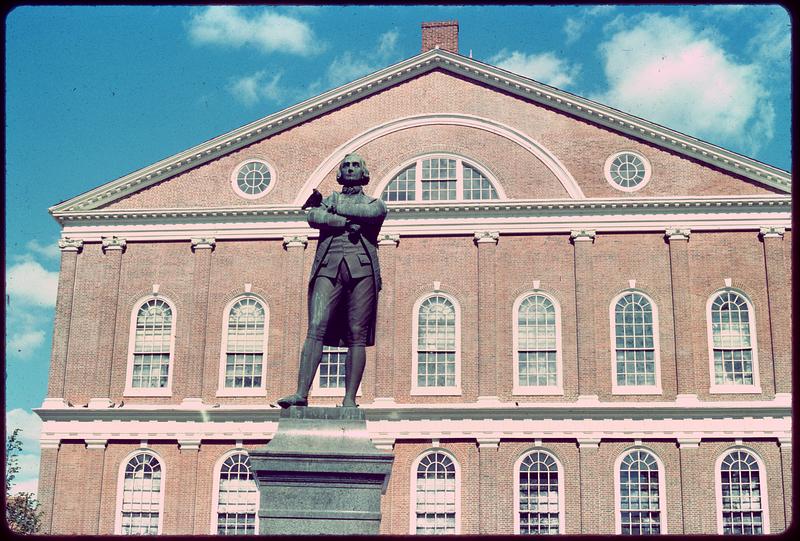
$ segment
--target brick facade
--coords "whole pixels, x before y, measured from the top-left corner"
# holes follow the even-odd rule
[[[127,195],[97,203],[97,210],[113,214],[164,209],[218,209],[218,216],[176,223],[143,217],[141,229],[108,222],[125,242],[102,243],[93,231],[65,221],[64,240],[48,398],[39,411],[44,423],[40,493],[49,534],[112,534],[119,516],[120,474],[126,459],[140,447],[155,452],[163,467],[161,534],[206,534],[212,532],[215,464],[238,444],[249,450],[265,444],[274,430],[278,411],[269,404],[294,390],[299,355],[307,320],[306,287],[317,239],[297,214],[264,233],[264,221],[239,219],[238,211],[289,208],[324,159],[350,140],[358,140],[373,177],[366,190],[374,196],[401,167],[429,154],[456,156],[477,165],[504,191],[507,203],[534,202],[520,214],[463,200],[457,210],[391,203],[379,250],[384,285],[379,301],[376,347],[369,349],[360,399],[376,444],[394,451],[394,468],[383,502],[382,534],[409,534],[412,512],[413,462],[430,449],[441,449],[457,462],[458,531],[463,534],[515,533],[515,464],[526,452],[539,448],[559,462],[564,492],[559,518],[565,533],[616,533],[615,462],[629,449],[648,449],[663,466],[662,528],[668,533],[716,533],[718,528],[715,461],[729,449],[748,449],[762,461],[770,533],[783,530],[791,519],[791,449],[788,396],[791,391],[791,234],[789,220],[761,209],[756,217],[737,215],[735,205],[692,214],[654,212],[645,219],[603,207],[573,211],[575,221],[547,227],[535,204],[576,199],[550,155],[568,171],[587,201],[693,200],[696,207],[717,196],[770,202],[787,193],[749,177],[730,173],[643,138],[633,137],[441,69],[432,69]],[[706,304],[714,292],[730,288],[745,294],[751,303],[760,392],[712,393]],[[615,394],[610,313],[612,299],[625,290],[644,292],[656,307],[661,394]],[[561,392],[549,395],[514,392],[514,302],[530,292],[542,292],[558,305]],[[415,303],[438,291],[458,303],[460,322],[459,394],[420,395],[413,386]],[[260,298],[268,311],[265,390],[249,397],[219,395],[226,305],[246,292]],[[133,316],[143,300],[154,294],[171,302],[175,337],[170,364],[171,388],[165,396],[135,395],[127,391]],[[606,157],[619,150],[639,151],[652,165],[652,178],[640,191],[616,191],[602,174]],[[259,200],[238,198],[229,181],[236,165],[249,158],[266,159],[275,170],[274,188]],[[458,114],[457,120],[390,129],[394,120]],[[336,187],[332,170],[323,172],[317,188],[326,194]],[[341,399],[312,395],[312,405],[334,405]]]

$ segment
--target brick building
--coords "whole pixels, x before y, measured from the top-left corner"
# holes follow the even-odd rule
[[[47,532],[93,534],[136,532],[183,534],[257,531],[256,503],[246,452],[267,443],[278,425],[274,400],[293,391],[306,321],[306,286],[317,238],[299,207],[315,186],[326,195],[336,188],[334,170],[347,151],[364,155],[372,175],[366,193],[384,198],[390,208],[378,248],[384,282],[379,301],[377,344],[370,350],[359,399],[374,443],[395,453],[394,469],[384,501],[382,531],[389,533],[665,533],[780,532],[791,520],[791,460],[790,175],[786,172],[644,120],[458,54],[456,23],[424,24],[422,53],[127,175],[49,209],[62,226],[62,257],[48,395],[38,413],[44,419],[39,490]],[[341,352],[329,349],[311,394],[311,405],[333,405],[341,400]]]

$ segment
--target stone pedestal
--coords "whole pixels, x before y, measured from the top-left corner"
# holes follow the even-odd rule
[[[275,437],[264,447],[250,452],[250,462],[260,493],[259,534],[378,534],[381,519],[380,499],[387,487],[394,455],[375,448],[368,436],[364,412],[357,408],[341,407],[291,407],[282,411]]]

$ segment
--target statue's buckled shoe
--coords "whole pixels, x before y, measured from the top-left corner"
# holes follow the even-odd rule
[[[291,406],[307,406],[308,402],[308,399],[303,397],[298,394],[293,394],[282,398],[277,401],[277,404],[282,408],[287,408]]]

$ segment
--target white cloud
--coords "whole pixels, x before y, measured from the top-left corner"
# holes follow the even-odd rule
[[[28,330],[30,331],[19,333],[13,333],[8,336],[7,346],[7,350],[15,353],[22,358],[27,358],[31,356],[36,348],[43,344],[45,337],[44,331],[40,330]]]
[[[234,96],[246,105],[252,105],[260,101],[262,98],[273,101],[277,101],[285,95],[285,91],[280,88],[279,83],[282,73],[274,73],[270,78],[265,70],[261,70],[251,75],[242,77],[235,81],[230,85],[229,90]]]
[[[195,15],[188,24],[189,35],[196,44],[224,45],[233,47],[254,46],[266,53],[275,51],[303,55],[308,55],[320,50],[320,45],[309,25],[297,18],[265,10],[250,17],[244,14],[240,8],[235,6],[210,6]]]
[[[399,37],[399,31],[391,30],[384,33],[379,36],[376,48],[372,50],[361,50],[354,54],[350,51],[345,52],[334,59],[329,66],[327,72],[327,79],[333,86],[337,86],[352,81],[388,65],[396,52],[396,48]]]
[[[20,428],[19,440],[22,444],[22,450],[17,456],[17,463],[19,467],[19,471],[15,477],[11,493],[28,492],[36,494],[38,490],[38,484],[40,457],[40,446],[39,439],[41,431],[41,421],[37,415],[29,411],[18,408],[6,412],[6,425],[7,435],[11,434],[16,428]]]
[[[49,259],[60,259],[60,250],[57,241],[47,245],[40,244],[38,240],[33,239],[26,244],[26,248],[32,252],[43,256]]]
[[[573,84],[580,70],[579,65],[572,65],[550,52],[528,55],[518,51],[510,52],[503,50],[489,60],[489,63],[516,73],[555,87],[563,88]]]
[[[737,63],[718,45],[710,32],[697,32],[688,19],[649,14],[638,19],[617,20],[613,26],[617,31],[600,48],[609,85],[607,92],[594,96],[596,100],[686,133],[719,143],[743,145],[751,154],[772,132],[768,95],[760,80],[760,71],[757,65]]]
[[[6,430],[9,435],[17,428],[21,428],[20,439],[23,445],[23,452],[30,453],[39,449],[39,441],[41,430],[41,419],[33,412],[19,408],[17,408],[6,412]]]
[[[567,18],[563,29],[566,35],[566,41],[568,45],[580,39],[583,35],[588,22],[592,19],[604,16],[615,10],[617,6],[609,5],[599,5],[582,9],[577,16]]]
[[[6,282],[6,292],[11,295],[12,309],[16,303],[46,307],[54,307],[56,301],[58,281],[58,272],[49,271],[36,261],[29,260],[14,265],[7,269]]]
[[[777,70],[782,75],[788,76],[790,72],[791,58],[791,22],[785,10],[780,7],[773,7],[767,13],[761,13],[760,22],[755,29],[754,37],[749,40],[747,44],[748,51],[753,58],[765,65],[768,75],[775,75]]]

